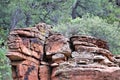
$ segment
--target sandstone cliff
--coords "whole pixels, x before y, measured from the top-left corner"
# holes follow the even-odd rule
[[[36,27],[27,28],[23,28],[15,29],[11,31],[8,37],[8,48],[9,50],[7,55],[6,55],[11,61],[12,70],[12,74],[13,80],[120,80],[120,56],[116,56],[112,54],[109,50],[109,48],[106,41],[101,40],[91,36],[77,35],[72,36],[69,38],[67,38],[61,34],[57,33],[53,33],[51,30],[51,26],[44,23],[40,23],[36,25],[34,26]]]

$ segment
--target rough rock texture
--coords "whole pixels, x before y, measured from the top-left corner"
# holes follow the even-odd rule
[[[39,69],[40,67],[39,74],[40,80],[50,80],[50,70],[49,66],[45,65],[40,65]]]
[[[40,66],[39,68],[42,58],[43,60],[43,52],[44,54],[43,50],[44,44],[46,37],[48,37],[50,32],[50,26],[45,24],[46,23],[40,23],[35,26],[36,27],[27,28],[13,29],[15,30],[11,31],[8,37],[8,48],[9,50],[7,56],[11,61],[13,75],[13,79],[16,80],[40,80],[39,73]]]
[[[47,59],[50,64],[52,60],[52,64],[54,62],[60,63],[58,62],[65,61],[66,61],[69,56],[70,58],[71,53],[71,49],[70,49],[68,41],[70,39],[65,38],[63,35],[59,34],[54,34],[50,36],[46,39],[45,45],[45,49],[46,59],[46,61]]]
[[[105,67],[101,68],[103,67],[99,68],[101,67],[96,68],[98,67],[92,68],[86,68],[82,67],[84,68],[78,67],[74,67],[76,68],[69,68],[64,70],[60,70],[57,72],[56,73],[54,76],[53,78],[52,76],[52,80],[120,80],[120,69],[113,67],[107,67],[109,68]],[[56,76],[58,77],[55,77]]]
[[[101,40],[91,36],[76,35],[69,38],[67,38],[61,34],[51,32],[51,26],[44,23],[40,23],[36,25],[34,26],[36,27],[25,28],[13,29],[15,30],[11,31],[8,37],[8,54],[6,55],[11,61],[12,70],[12,74],[13,80],[120,80],[120,56],[118,55],[113,55],[109,50],[109,48],[106,41]]]
[[[95,38],[95,37],[90,36],[86,36],[80,35],[82,36],[78,35],[80,36],[74,35],[76,36],[73,36],[69,39],[73,42],[77,41],[82,42],[88,42],[86,43],[94,45],[100,48],[107,49],[109,49],[108,45],[107,47],[107,42],[100,39]],[[84,45],[84,44],[83,43],[83,45]],[[86,44],[86,46],[87,46],[87,45]]]
[[[31,61],[25,60],[23,61],[13,61],[11,62],[12,68],[12,76],[14,80],[38,80],[38,72],[37,74],[38,70],[38,67],[39,65]]]

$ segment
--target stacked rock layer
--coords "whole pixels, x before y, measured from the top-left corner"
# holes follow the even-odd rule
[[[120,80],[120,58],[118,55],[114,55],[109,51],[109,47],[107,46],[107,42],[96,38],[91,36],[75,35],[69,38],[67,38],[61,34],[57,33],[53,33],[51,30],[51,26],[44,23],[40,23],[36,25],[34,26],[36,27],[25,28],[13,29],[15,30],[11,31],[8,37],[8,52],[7,56],[11,61],[12,70],[12,74],[13,80]]]

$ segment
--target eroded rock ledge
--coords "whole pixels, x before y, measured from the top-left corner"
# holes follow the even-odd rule
[[[53,33],[51,30],[51,26],[44,23],[40,23],[36,25],[34,26],[36,27],[13,29],[15,30],[11,31],[8,37],[8,48],[9,50],[7,56],[11,61],[12,70],[12,74],[13,80],[120,80],[120,57],[119,55],[115,56],[109,51],[109,47],[107,46],[107,42],[96,38],[91,36],[75,35],[69,38],[67,38],[61,34],[57,33]]]

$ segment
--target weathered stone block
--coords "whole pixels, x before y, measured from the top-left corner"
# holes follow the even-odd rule
[[[97,38],[89,36],[71,36],[70,40],[61,34],[53,33],[51,31],[51,26],[44,23],[40,23],[36,25],[35,26],[35,27],[24,28],[14,29],[14,30],[10,32],[8,39],[8,52],[7,57],[10,59],[12,68],[12,72],[13,80],[120,80],[120,57],[118,56],[114,56],[109,50],[109,46],[108,48],[107,42]]]
[[[109,48],[106,41],[99,39],[96,38],[91,36],[83,36],[77,35],[79,36],[72,36],[70,39],[72,42],[77,41],[85,42],[94,44],[95,45],[99,47],[99,48],[108,49],[109,49]]]
[[[89,68],[82,67],[84,68],[78,67],[79,68],[75,67],[77,68],[71,68],[61,69],[54,71],[54,75],[52,76],[52,80],[120,80],[120,68],[110,67],[104,67],[98,68],[101,66],[94,68],[90,67],[92,68],[87,67]]]
[[[51,80],[50,77],[50,67],[46,65],[40,65],[39,68],[40,68],[39,73],[40,80]]]
[[[45,45],[46,44],[45,46],[46,56],[53,55],[57,53],[61,53],[68,57],[71,55],[71,51],[68,41],[69,40],[62,35],[60,34],[53,34],[55,35],[51,35],[51,36],[47,38]]]
[[[28,60],[33,62],[37,64],[41,63],[39,62],[40,61],[36,59],[29,56],[27,56],[19,52],[8,52],[8,54],[6,55],[11,61],[15,61]]]
[[[35,63],[31,61],[26,60],[24,61],[14,61],[11,63],[12,67],[12,72],[13,80],[39,80],[38,77],[38,64]]]

